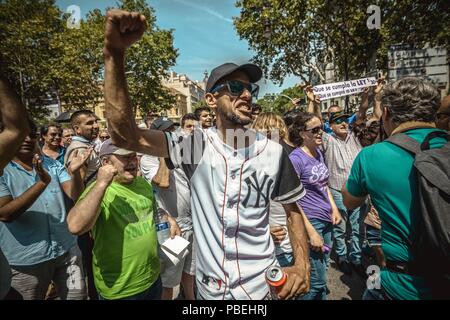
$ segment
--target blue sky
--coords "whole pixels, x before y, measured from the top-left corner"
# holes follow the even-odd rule
[[[233,26],[232,17],[239,15],[239,9],[234,6],[235,0],[147,0],[147,3],[155,9],[158,26],[165,29],[174,29],[174,45],[178,50],[179,56],[173,70],[178,73],[184,73],[194,80],[202,80],[204,71],[210,72],[212,68],[226,62],[244,63],[249,61],[253,54],[245,40],[240,40]],[[100,0],[96,1],[82,0],[56,0],[57,4],[64,12],[69,5],[76,5],[80,7],[82,17],[95,7],[103,10],[107,7],[113,7],[117,4],[115,0]],[[282,87],[278,87],[270,81],[260,80],[259,85],[261,86],[260,97],[267,93],[277,93],[288,87],[292,86],[299,81],[294,77],[288,77],[284,82]]]

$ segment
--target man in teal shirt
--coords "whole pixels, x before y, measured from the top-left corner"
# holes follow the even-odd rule
[[[101,299],[115,300],[119,299],[134,300],[160,299],[162,290],[156,230],[153,218],[155,203],[151,186],[145,179],[136,176],[138,168],[136,153],[128,150],[118,148],[108,139],[103,143],[99,153],[102,165],[98,172],[97,180],[86,189],[75,206],[70,211],[67,219],[69,230],[74,234],[82,234],[90,230],[94,240],[93,257],[93,271],[95,285]],[[169,216],[168,220],[171,225],[171,235],[181,234],[175,219]]]
[[[365,200],[366,196],[370,195],[372,201],[379,214],[382,223],[381,234],[383,251],[387,260],[396,263],[409,263],[414,260],[412,249],[409,244],[417,226],[417,220],[420,214],[418,195],[418,183],[416,174],[413,167],[414,155],[403,149],[389,142],[382,142],[363,149],[354,161],[347,183],[342,188],[345,206],[350,209],[360,206]],[[395,82],[386,87],[382,96],[383,115],[382,119],[385,132],[389,136],[402,132],[421,143],[429,133],[437,130],[434,123],[440,100],[439,92],[433,85],[419,78],[408,77]],[[424,278],[412,272],[401,273],[390,268],[384,268],[381,272],[381,288],[368,288],[364,295],[364,299],[399,299],[411,300],[432,298],[431,290],[427,285]],[[437,138],[431,141],[430,148],[440,147],[445,143],[445,139]]]

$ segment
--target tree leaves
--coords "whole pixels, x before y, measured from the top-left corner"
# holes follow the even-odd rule
[[[283,90],[280,94],[267,94],[256,102],[261,105],[263,111],[266,112],[270,111],[275,112],[279,114],[283,114],[290,109],[294,108],[294,106],[291,99],[299,98],[303,99],[305,98],[303,90],[299,86],[295,86]]]
[[[0,67],[9,79],[29,111],[35,119],[45,119],[49,111],[43,107],[53,100],[57,100],[65,109],[72,110],[92,108],[103,101],[103,46],[105,14],[96,9],[88,13],[87,18],[81,21],[80,29],[67,29],[68,15],[63,13],[55,4],[54,0],[7,0],[0,2]],[[148,28],[142,40],[130,49],[127,55],[126,69],[133,106],[144,112],[151,110],[157,111],[169,108],[174,104],[174,98],[162,85],[161,80],[169,68],[175,65],[177,50],[173,48],[173,32],[157,28],[154,10],[143,0],[123,0],[118,3],[121,8],[142,13],[147,17]]]
[[[323,73],[327,63],[334,62],[338,79],[358,77],[376,68],[387,69],[387,47],[393,44],[406,43],[422,48],[425,44],[449,46],[450,30],[448,0],[431,1],[406,0],[400,1],[383,0],[373,1],[381,10],[381,29],[368,30],[366,23],[368,18],[367,9],[370,3],[362,0],[348,0],[344,1],[322,0],[236,0],[236,6],[242,9],[240,16],[234,19],[234,25],[241,39],[246,39],[251,47],[256,53],[252,60],[262,67],[266,75],[275,82],[281,83],[286,76],[293,74],[299,76],[304,82],[311,82],[315,78],[324,83]],[[266,25],[270,25],[270,38],[264,36]]]

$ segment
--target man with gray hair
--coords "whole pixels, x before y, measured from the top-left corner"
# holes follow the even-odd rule
[[[433,298],[431,288],[420,274],[414,259],[412,239],[418,227],[418,221],[420,217],[420,200],[418,194],[418,178],[413,166],[415,155],[388,141],[384,141],[365,148],[358,155],[353,163],[350,175],[342,190],[345,206],[350,209],[359,208],[369,194],[373,204],[377,210],[382,224],[381,234],[382,242],[382,249],[385,255],[387,267],[381,270],[381,282],[367,289],[364,295],[363,299],[403,299],[412,300]],[[387,86],[382,95],[382,120],[385,132],[389,136],[404,133],[421,144],[430,133],[437,131],[435,124],[436,113],[440,104],[440,97],[436,88],[430,83],[419,78],[406,77]],[[440,148],[445,143],[445,139],[435,138],[430,141],[430,148]],[[430,261],[431,265],[437,261]]]

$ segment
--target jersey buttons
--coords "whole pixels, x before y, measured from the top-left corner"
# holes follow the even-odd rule
[[[230,210],[231,209],[234,207],[235,203],[232,201],[228,201],[227,206]]]
[[[227,237],[229,237],[230,238],[235,236],[236,230],[235,228],[228,228],[225,233]]]

